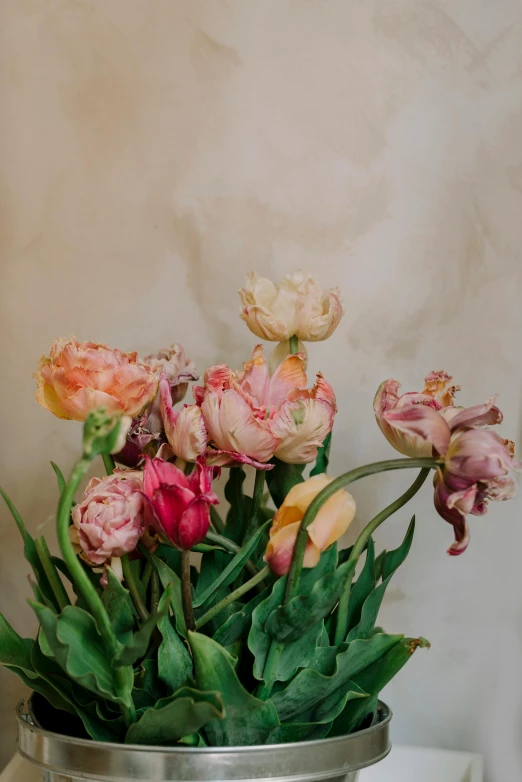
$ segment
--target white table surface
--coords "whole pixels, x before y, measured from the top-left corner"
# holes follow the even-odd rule
[[[482,760],[481,756],[467,753],[414,747],[394,746],[393,750],[383,762],[360,772],[360,782],[483,782]],[[16,755],[0,775],[0,782],[43,782],[39,770]]]

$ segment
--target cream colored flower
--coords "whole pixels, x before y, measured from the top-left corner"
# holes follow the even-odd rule
[[[239,290],[242,302],[241,317],[256,336],[269,341],[284,341],[295,335],[301,340],[314,342],[324,340],[332,334],[341,319],[343,311],[337,288],[323,291],[311,273],[300,271],[285,277],[278,285],[253,273],[248,273],[246,287]]]

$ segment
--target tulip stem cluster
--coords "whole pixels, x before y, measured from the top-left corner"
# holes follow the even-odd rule
[[[88,456],[84,455],[76,464],[60,498],[57,521],[57,535],[61,551],[74,583],[79,593],[85,601],[96,623],[99,632],[110,653],[115,657],[119,651],[118,643],[113,631],[109,617],[100,596],[91,582],[74,550],[69,534],[69,525],[71,510],[76,492],[90,465],[96,453],[92,453]],[[121,698],[121,710],[127,724],[132,724],[136,718],[135,708],[132,701],[125,697],[126,684],[124,680],[125,674],[123,667],[114,668],[115,686]]]
[[[190,550],[181,550],[181,573],[182,595],[183,610],[185,621],[187,631],[195,631],[196,625],[192,601],[192,588],[190,574]]]
[[[424,467],[410,487],[403,494],[374,517],[361,532],[353,547],[348,561],[356,564],[374,531],[388,518],[408,502],[421,488],[430,472],[430,467]],[[340,599],[337,612],[334,645],[339,646],[345,639],[348,618],[348,609],[351,591],[351,578]]]
[[[261,570],[252,578],[243,584],[209,609],[206,613],[197,620],[196,627],[198,630],[211,619],[230,604],[262,582],[270,574],[270,568],[266,566]]]
[[[393,470],[419,467],[423,470],[413,485],[404,495],[392,504],[394,509],[405,503],[420,488],[431,468],[436,467],[436,459],[427,458],[408,458],[382,461],[359,467],[340,476],[332,481],[313,499],[305,513],[297,535],[287,580],[283,604],[288,604],[298,593],[305,551],[308,539],[307,528],[313,521],[320,509],[336,492],[359,479],[378,473]],[[258,696],[264,699],[270,697],[275,678],[278,660],[284,648],[284,644],[273,640],[267,658],[263,674],[263,682],[258,691]],[[363,529],[354,546],[350,558],[354,566],[373,532],[394,510],[389,506]],[[336,633],[340,633],[339,626],[343,627],[343,619],[339,618]],[[341,599],[343,611],[347,610],[347,601]],[[353,573],[352,568],[348,577],[350,586]]]

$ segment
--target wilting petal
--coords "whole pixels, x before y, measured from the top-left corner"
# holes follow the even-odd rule
[[[456,407],[456,413],[449,422],[452,431],[462,427],[475,427],[499,424],[503,421],[503,416],[499,408],[494,405],[496,397],[494,396],[489,399],[483,404],[461,409]]]
[[[300,521],[282,528],[269,540],[264,557],[264,561],[268,564],[273,572],[279,576],[285,575],[289,570],[295,545],[296,539],[300,526]],[[319,561],[320,557],[320,551],[309,538],[306,546],[303,564],[304,567],[309,568],[315,567]]]
[[[273,469],[275,465],[270,463],[263,463],[249,457],[241,453],[208,447],[206,453],[206,458],[207,464],[217,467],[227,467],[236,466],[239,464],[245,464],[253,467],[259,470],[269,470]]]
[[[495,433],[489,430],[479,429],[480,430],[471,429],[462,431],[458,431],[452,436],[450,446],[446,455],[445,464],[448,472],[471,481],[485,481],[506,474],[511,470],[516,468],[516,464],[504,441]]]
[[[313,399],[299,399],[293,402],[284,402],[279,410],[270,422],[273,434],[279,439],[280,443],[275,450],[276,457],[285,462],[295,464],[306,464],[316,459],[318,449],[333,426],[334,411],[329,403]]]
[[[412,405],[402,408],[388,411],[383,414],[384,420],[394,429],[409,438],[419,438],[427,444],[425,448],[419,447],[418,440],[403,438],[403,442],[393,443],[397,450],[410,456],[431,456],[434,448],[441,456],[446,453],[450,439],[450,428],[438,411],[424,405]]]
[[[431,371],[425,378],[425,385],[422,393],[438,401],[444,408],[453,405],[453,400],[456,393],[460,390],[460,386],[453,384],[453,377],[443,370]]]
[[[238,373],[237,379],[243,392],[253,400],[254,404],[258,407],[264,407],[269,385],[269,372],[262,345],[255,346],[251,360],[243,363],[243,370]]]
[[[469,530],[466,522],[465,513],[470,512],[465,509],[472,508],[476,494],[476,487],[472,486],[461,492],[456,493],[449,490],[445,484],[442,470],[437,470],[434,480],[435,491],[434,500],[435,507],[441,517],[454,527],[455,541],[446,552],[451,555],[457,555],[463,553],[469,542]]]
[[[301,354],[289,355],[276,369],[270,379],[266,402],[268,408],[278,408],[291,392],[297,389],[305,389],[307,383],[307,379],[305,369],[305,357]]]
[[[251,408],[239,392],[232,390],[228,390],[219,394],[215,392],[207,393],[202,403],[201,408],[210,439],[219,450],[229,451],[242,454],[261,462],[267,462],[273,455],[278,443],[278,439],[271,431],[267,422],[255,418]]]

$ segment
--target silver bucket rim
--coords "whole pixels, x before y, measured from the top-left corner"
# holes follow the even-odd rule
[[[374,764],[385,758],[390,751],[389,726],[392,716],[392,710],[380,700],[377,706],[379,717],[378,722],[370,727],[344,736],[289,743],[222,747],[199,747],[124,744],[71,737],[41,728],[31,723],[23,710],[25,703],[21,700],[16,709],[18,724],[18,752],[28,761],[51,772],[104,782],[157,779],[208,782],[212,780],[252,780],[272,782],[276,779],[302,782],[339,777]],[[101,768],[100,755],[106,758],[111,768]],[[293,756],[290,774],[288,763]],[[180,764],[185,768],[183,772],[178,768]],[[131,760],[134,769],[129,770]]]

